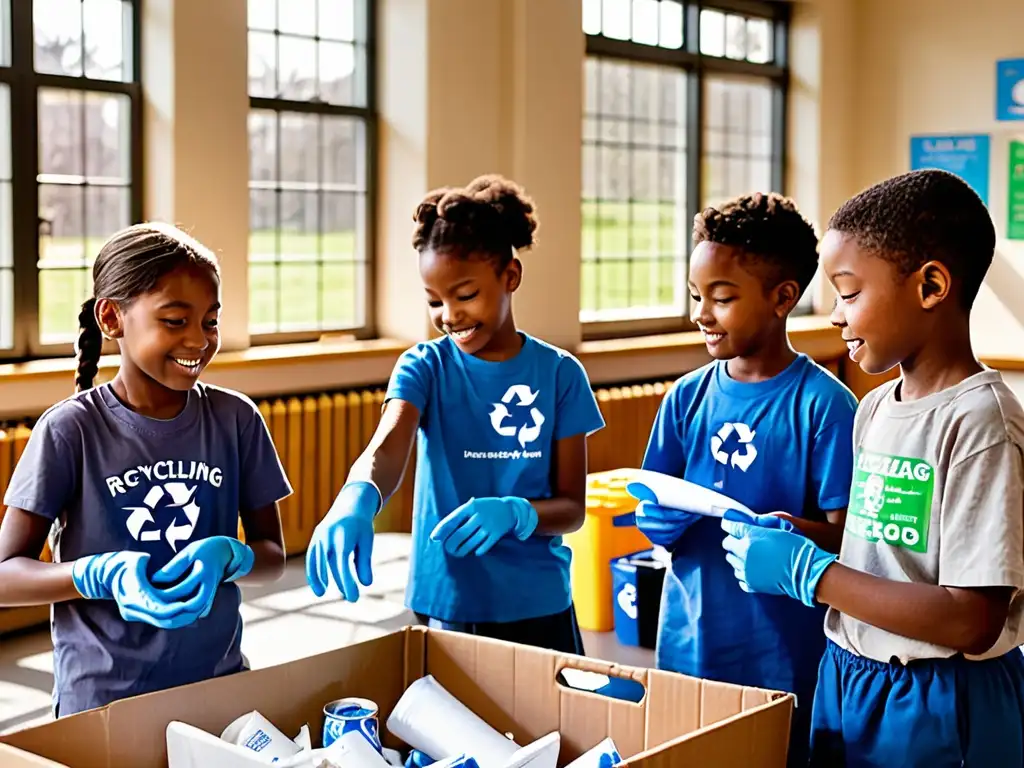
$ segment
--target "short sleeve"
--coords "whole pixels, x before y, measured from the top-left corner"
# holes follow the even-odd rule
[[[683,478],[686,466],[682,435],[681,400],[683,388],[678,382],[663,398],[654,421],[642,465],[643,469]]]
[[[939,584],[943,586],[969,588],[1004,586],[1018,588],[1024,587],[1024,462],[1019,445],[1005,439],[964,459],[950,468],[944,483],[940,514]]]
[[[52,521],[58,518],[71,503],[79,485],[82,463],[80,453],[72,447],[81,443],[63,433],[60,411],[55,410],[44,414],[37,422],[33,428],[25,449],[14,470],[4,498],[4,505],[27,511]]]
[[[244,413],[240,431],[241,473],[239,500],[240,511],[250,511],[264,507],[291,495],[293,490],[287,477],[264,419],[254,403],[245,399],[249,406]]]
[[[408,350],[401,355],[393,370],[386,393],[385,402],[394,399],[401,399],[415,406],[422,416],[425,411],[429,399],[430,383],[433,377],[433,371],[430,362],[430,351],[426,345],[421,344]]]
[[[820,428],[815,432],[811,458],[811,480],[819,510],[826,511],[843,509],[848,506],[852,481],[854,457],[853,446],[853,428],[856,411],[856,400],[847,392],[843,391],[832,398],[825,410]]]
[[[605,422],[590,384],[589,379],[581,363],[574,357],[567,355],[561,358],[556,376],[557,396],[554,438],[559,440],[581,434],[589,435],[605,427]]]

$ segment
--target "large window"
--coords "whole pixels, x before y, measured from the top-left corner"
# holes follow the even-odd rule
[[[745,192],[783,190],[786,67],[786,5],[750,0],[720,0],[698,3],[685,0],[583,0],[583,25],[587,40],[583,134],[581,319],[589,336],[678,330],[690,327],[687,265],[693,216],[704,207]]]
[[[369,0],[249,0],[250,186],[250,331],[258,342],[312,339],[327,331],[350,331],[359,336],[370,333],[370,274],[374,121],[373,48],[373,2]]]
[[[101,243],[113,232],[141,218],[140,145],[139,131],[141,100],[138,73],[138,11],[135,0],[0,0],[0,358],[22,358],[71,354],[71,344],[77,336],[79,307],[91,292],[91,269]]]

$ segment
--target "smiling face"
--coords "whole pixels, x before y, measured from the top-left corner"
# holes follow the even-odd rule
[[[754,355],[762,346],[767,336],[778,329],[799,297],[799,287],[795,281],[785,281],[766,290],[762,276],[744,266],[744,257],[740,249],[706,241],[698,244],[691,255],[689,281],[692,302],[691,319],[703,333],[707,347],[713,358],[723,360]]]
[[[928,265],[908,275],[902,275],[895,264],[859,246],[855,239],[835,230],[829,230],[821,242],[821,265],[838,295],[831,319],[834,324],[841,328],[852,359],[866,372],[873,374],[883,373],[904,362],[925,344],[933,326],[926,311],[936,304],[937,294],[921,290],[935,278],[927,274]]]
[[[460,349],[467,354],[476,355],[496,344],[502,344],[510,334],[514,338],[515,332],[511,314],[512,295],[520,284],[522,271],[520,261],[514,258],[499,273],[494,257],[486,254],[470,254],[465,258],[453,252],[428,249],[421,253],[419,261],[420,270],[432,323],[440,331],[450,336]]]
[[[106,334],[119,338],[122,358],[122,376],[142,376],[169,391],[184,392],[191,388],[219,349],[220,280],[208,266],[194,264],[177,268],[160,279],[153,290],[139,296],[124,309],[109,299],[99,298],[96,309],[100,326]]]

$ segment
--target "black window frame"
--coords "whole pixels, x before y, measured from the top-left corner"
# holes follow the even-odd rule
[[[131,78],[124,82],[36,72],[34,64],[35,40],[33,18],[35,0],[3,0],[8,3],[10,26],[10,65],[0,67],[0,82],[10,89],[10,105],[13,280],[14,285],[13,344],[10,349],[0,349],[0,361],[4,363],[71,356],[75,353],[73,343],[43,344],[40,337],[39,262],[40,255],[39,176],[39,96],[40,90],[55,89],[84,93],[91,92],[128,96],[130,102],[129,163],[129,223],[143,221],[143,100],[141,80],[141,0],[124,0],[132,9]]]
[[[366,58],[365,106],[330,104],[317,99],[305,101],[271,97],[249,96],[249,111],[257,110],[334,117],[356,117],[363,120],[365,141],[365,253],[364,294],[361,298],[364,309],[363,325],[352,328],[254,333],[251,329],[251,317],[247,321],[250,346],[276,345],[316,341],[325,337],[343,336],[363,340],[376,338],[376,230],[378,215],[377,191],[378,187],[378,126],[379,122],[377,53],[378,49],[378,15],[377,0],[354,0],[361,3],[365,14]],[[246,250],[246,270],[250,268],[250,253]],[[252,31],[266,31],[250,28],[247,22],[247,35]],[[251,173],[247,178],[247,186],[251,189]],[[278,133],[277,142],[280,148],[280,137]]]
[[[677,50],[585,33],[585,56],[628,63],[651,64],[676,68],[687,75],[685,118],[686,142],[686,221],[692,221],[701,208],[704,180],[705,87],[707,75],[745,76],[771,82],[774,86],[772,105],[771,185],[774,191],[785,191],[787,181],[787,114],[790,83],[789,56],[790,3],[772,0],[678,0],[683,9],[683,46]],[[772,60],[764,64],[703,54],[700,49],[700,14],[703,9],[769,20],[772,24]],[[686,293],[682,315],[643,319],[581,320],[583,339],[588,340],[619,338],[696,330],[689,317],[690,297]],[[689,251],[682,256],[688,266]],[[581,193],[581,203],[588,201]]]

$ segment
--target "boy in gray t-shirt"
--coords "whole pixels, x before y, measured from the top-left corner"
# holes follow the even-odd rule
[[[900,366],[902,377],[871,392],[860,405],[854,427],[855,466],[845,533],[839,558],[796,533],[762,527],[729,513],[723,523],[727,556],[743,588],[827,605],[826,630],[829,642],[820,666],[812,717],[811,766],[1019,766],[1024,764],[1024,658],[1021,654],[1024,570],[1024,411],[998,373],[979,365],[970,342],[970,311],[993,257],[996,233],[984,204],[964,182],[952,174],[928,169],[896,176],[856,195],[835,213],[822,243],[822,266],[839,295],[832,317],[848,344],[851,358],[870,374]]]

